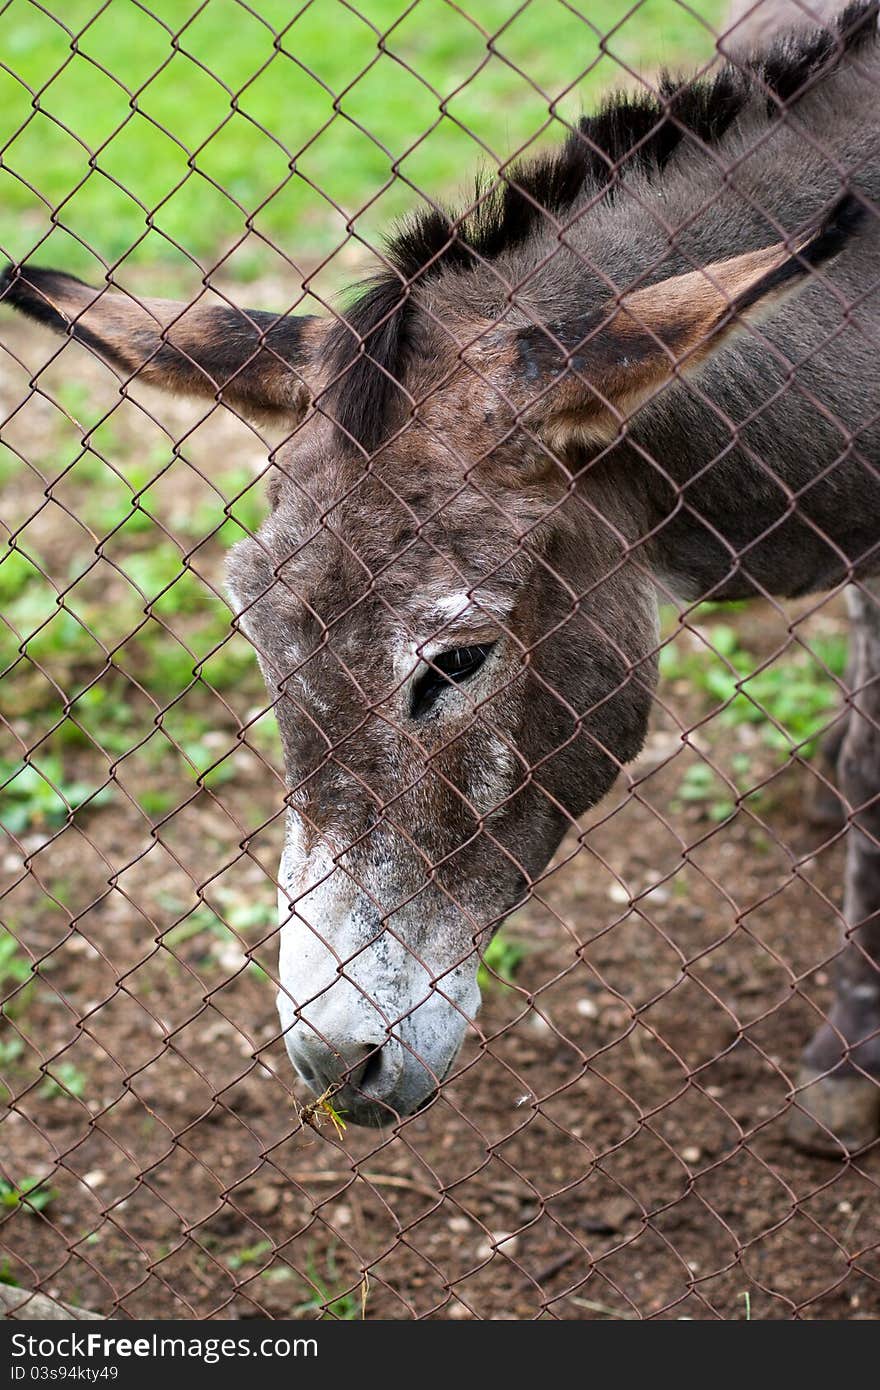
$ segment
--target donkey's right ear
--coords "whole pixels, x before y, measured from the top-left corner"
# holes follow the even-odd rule
[[[249,416],[295,422],[305,411],[311,398],[302,375],[312,360],[325,323],[317,318],[246,310],[202,299],[190,304],[154,298],[140,299],[104,288],[97,290],[69,275],[46,269],[7,266],[0,276],[0,300],[59,333],[83,343],[120,374],[168,390],[220,399]]]

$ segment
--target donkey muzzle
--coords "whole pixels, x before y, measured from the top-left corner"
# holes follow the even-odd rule
[[[386,1021],[386,1016],[361,997],[354,1001],[340,979],[322,998],[297,1014],[283,988],[278,994],[278,1004],[287,1051],[296,1071],[315,1096],[327,1099],[346,1123],[376,1126],[388,1125],[416,1112],[430,1099],[454,1064],[464,1037],[468,1019],[443,1000],[431,1007],[428,1000],[394,1025]]]

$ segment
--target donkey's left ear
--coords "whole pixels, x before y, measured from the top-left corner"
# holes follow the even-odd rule
[[[818,228],[792,244],[782,243],[720,261],[632,292],[587,317],[515,330],[511,346],[509,330],[504,355],[512,366],[511,389],[504,391],[519,408],[519,417],[557,445],[577,441],[600,445],[614,441],[626,419],[673,377],[690,375],[743,325],[759,322],[789,295],[808,282],[813,270],[829,262],[841,251],[867,213],[863,204],[851,194],[840,201]]]
[[[324,323],[321,319],[240,309],[202,297],[190,304],[94,288],[63,272],[27,266],[7,267],[0,275],[0,300],[58,333],[80,341],[127,381],[132,378],[172,391],[222,400],[248,416],[277,418],[293,423],[303,414],[310,398],[303,379]]]

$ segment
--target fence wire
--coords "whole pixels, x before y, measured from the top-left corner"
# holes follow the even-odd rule
[[[804,1],[715,4],[385,3],[12,3],[0,7],[4,232],[0,599],[0,903],[0,1281],[23,1317],[39,1295],[114,1318],[862,1318],[880,1314],[880,946],[877,925],[875,520],[877,119],[871,106],[876,12]],[[662,65],[702,74],[699,101],[664,82]],[[389,243],[395,218],[419,212],[421,227]],[[624,114],[588,123],[614,88]]]

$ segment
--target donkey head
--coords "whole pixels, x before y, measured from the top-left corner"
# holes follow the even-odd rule
[[[319,320],[128,298],[49,272],[24,268],[4,281],[8,302],[86,344],[124,375],[221,399],[244,412],[281,415],[292,431],[278,457],[268,520],[231,556],[229,586],[240,624],[254,644],[277,714],[285,753],[289,810],[279,881],[280,959],[278,1003],[285,1042],[295,1068],[316,1093],[338,1089],[334,1104],[357,1123],[387,1123],[421,1108],[451,1069],[478,1006],[478,955],[504,916],[525,897],[575,817],[598,800],[642,744],[655,678],[656,603],[640,544],[644,520],[615,475],[615,450],[633,413],[676,378],[689,373],[836,251],[857,214],[850,203],[838,207],[819,232],[591,303],[559,322],[535,327],[519,310],[482,317],[427,291],[419,305],[399,282],[387,322],[398,322],[393,374],[388,367],[386,320],[340,355],[340,328]],[[405,333],[397,319],[407,302]]]

